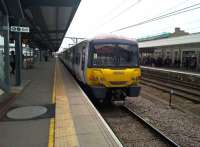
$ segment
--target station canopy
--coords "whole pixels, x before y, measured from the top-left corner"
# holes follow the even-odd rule
[[[173,37],[161,39],[155,40],[146,41],[142,42],[139,42],[139,48],[154,48],[158,47],[171,46],[178,45],[195,44],[200,44],[200,33],[194,33],[196,34],[182,35],[184,36]]]
[[[49,49],[53,51],[57,51],[58,50],[73,18],[75,14],[81,0],[1,0],[0,5],[0,10],[4,5],[4,9],[6,5],[6,8],[9,15],[10,25],[18,25],[28,27],[30,28],[30,33],[24,33],[22,34],[22,38],[23,42],[27,42],[32,45],[36,47],[38,47],[42,49]]]

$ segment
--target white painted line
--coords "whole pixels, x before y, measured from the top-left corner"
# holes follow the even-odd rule
[[[141,66],[141,68],[148,69],[157,70],[158,71],[162,71],[176,73],[188,75],[200,77],[200,74],[196,73],[188,72],[181,71],[168,69],[159,68],[155,68],[151,67]]]

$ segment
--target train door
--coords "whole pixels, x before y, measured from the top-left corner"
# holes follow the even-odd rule
[[[74,71],[75,69],[75,74],[78,80],[80,80],[80,59],[81,55],[80,50],[80,46],[78,46],[76,47],[75,58],[75,62],[74,69],[75,67]]]
[[[85,78],[85,61],[86,57],[85,59],[86,53],[86,44],[88,43],[84,42],[81,44],[80,50],[81,54],[80,72],[79,71],[80,75],[80,78],[83,83],[85,80],[84,76]]]
[[[75,64],[76,62],[75,68],[76,68],[75,70],[77,78],[78,79],[81,81],[85,80],[84,79],[83,76],[84,78],[84,73],[85,59],[85,43],[83,43],[85,42],[81,43],[77,46],[76,51],[76,59]]]
[[[73,47],[72,52],[72,70],[75,74],[75,70],[76,60],[76,47]]]
[[[73,57],[73,52],[71,47],[69,50],[69,65],[71,71],[72,69]]]

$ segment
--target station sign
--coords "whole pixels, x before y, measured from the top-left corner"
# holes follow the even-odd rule
[[[29,27],[25,27],[15,26],[11,26],[10,29],[11,32],[16,32],[29,33],[30,31]]]

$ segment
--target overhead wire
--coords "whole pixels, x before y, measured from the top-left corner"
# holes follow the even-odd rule
[[[111,18],[102,24],[98,26],[102,27],[111,22],[115,19],[120,16],[124,13],[126,12],[135,6],[143,0],[137,0],[137,1],[133,3],[133,4],[128,7],[127,7],[121,11],[116,15]],[[168,9],[163,12],[162,12],[156,15],[160,15],[172,9],[174,9],[174,8],[183,4],[187,1],[189,0],[185,0]]]
[[[115,12],[115,10],[120,8],[121,7],[125,4],[127,4],[125,3],[129,0],[126,0],[124,3],[124,0],[123,0],[119,3],[117,4],[119,5],[117,5],[105,14],[99,18],[104,18],[104,17],[112,15],[113,12]],[[104,20],[104,23],[98,24],[95,28],[95,30],[103,26],[105,22]],[[89,35],[91,33],[90,31]]]
[[[116,15],[107,21],[109,22],[113,21],[115,19],[120,16],[124,13],[128,11],[134,7],[135,6],[143,0],[137,0],[137,1],[133,3],[133,4],[128,7],[127,7],[121,11]]]
[[[178,7],[184,4],[188,1],[190,0],[185,0],[183,1],[182,1],[175,5],[167,9],[162,12],[161,12],[156,15],[161,15],[168,12],[169,10],[173,10],[173,9]]]
[[[134,27],[148,23],[162,19],[176,15],[190,11],[197,9],[199,9],[200,7],[195,7],[200,5],[200,3],[198,3],[178,10],[176,10],[172,12],[170,12],[166,14],[162,15],[149,19],[146,20],[135,24],[131,25],[118,29],[115,30],[109,33],[112,33],[120,31]]]
[[[98,29],[100,27],[102,27],[111,22],[115,19],[120,16],[124,13],[128,11],[142,1],[143,0],[138,0],[129,6],[125,8],[116,15],[110,18],[110,19],[99,25],[100,26],[95,29]],[[113,11],[115,10],[113,9],[112,9]],[[116,8],[118,8],[117,6]]]

